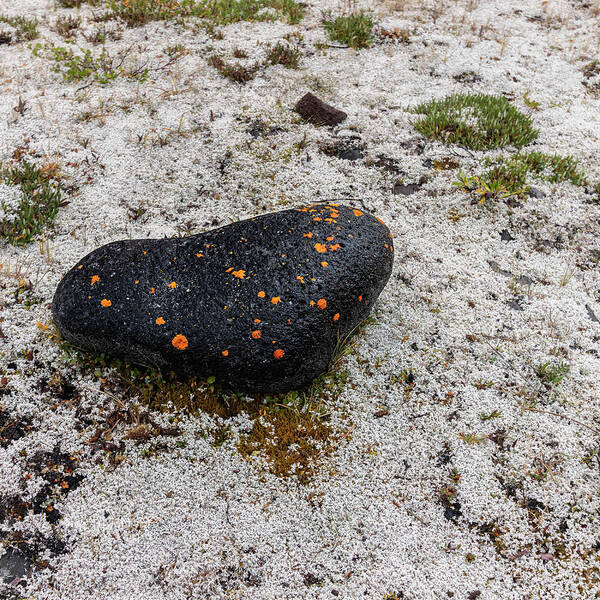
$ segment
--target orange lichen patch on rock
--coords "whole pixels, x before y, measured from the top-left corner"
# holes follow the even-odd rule
[[[388,232],[388,237],[391,239],[393,239],[393,236],[391,232],[389,234]]]
[[[145,255],[147,255],[147,251],[144,250],[143,253]]]
[[[174,281],[172,281],[172,282],[168,284],[168,287],[172,289],[174,289],[176,288],[178,284]]]
[[[228,273],[234,270],[234,267],[229,267],[231,268],[226,269],[226,273]]]
[[[317,301],[317,305],[319,309],[324,310],[327,306],[327,301],[324,299],[322,298]]]
[[[253,332],[252,330],[251,337],[254,339],[260,339],[261,337],[261,331],[259,330],[254,330]]]
[[[260,319],[256,318],[254,319],[254,323],[260,323],[261,321]]]
[[[135,280],[134,283],[134,284],[138,285],[136,284],[139,284],[139,280]]]
[[[199,257],[203,257],[203,254],[201,253],[196,253],[196,257],[201,258]]]
[[[259,291],[257,295],[258,295],[259,298],[264,298],[266,295],[267,294],[263,291]]]
[[[317,242],[314,246],[315,250],[320,253],[323,253],[327,252],[327,248],[324,244],[318,243]]]
[[[309,303],[311,307],[315,305],[315,303],[312,299]]]
[[[323,268],[327,268],[329,265],[329,263],[327,261],[323,261],[320,263]]]
[[[334,244],[329,246],[329,250],[334,252],[338,250],[342,246],[339,244]]]
[[[317,222],[320,222],[322,219],[319,217],[314,217],[313,220]]]
[[[91,284],[89,285],[93,286],[96,282],[100,281],[100,277],[97,275],[93,275],[91,278]]]
[[[229,354],[228,350],[224,350],[221,352],[222,356],[227,357]]]
[[[279,297],[272,297],[271,301],[272,303],[272,304],[276,305],[281,302],[281,298]]]
[[[338,321],[340,317],[340,313],[336,313],[333,317],[333,321]]]
[[[155,293],[155,289],[156,288],[152,287],[150,289],[150,294],[154,294]]]
[[[358,216],[362,216],[364,213],[361,211],[357,209],[353,209],[353,211],[354,215],[358,217]]]
[[[362,302],[363,297],[361,296],[363,295],[359,295],[358,297],[358,301],[361,302]]]
[[[328,241],[332,241],[334,240],[334,236],[329,236],[325,239]]]
[[[386,225],[384,221],[381,219],[376,217],[376,220],[380,223],[385,226]]]
[[[78,264],[77,269],[82,269],[83,267],[83,265],[79,265]]]
[[[326,217],[325,222],[330,223],[336,223],[338,222],[334,219],[336,218],[329,217],[331,218],[327,218]]]
[[[110,307],[112,304],[113,303],[109,300],[105,298],[106,299],[102,299],[100,303],[103,307]]]
[[[285,354],[284,350],[280,349],[276,349],[273,354],[274,358],[278,360],[282,358],[283,358],[284,354]]]
[[[165,324],[165,322],[164,318],[160,317],[158,317],[155,321],[155,322],[157,325],[161,325]]]
[[[244,279],[245,277],[245,270],[236,270],[238,271],[233,271],[232,274],[235,277],[240,279]]]
[[[187,338],[183,335],[181,334],[177,334],[172,340],[172,345],[179,350],[185,350],[188,346],[188,342]]]
[[[309,238],[312,238],[313,237],[313,233],[311,232],[307,232],[309,233],[305,233],[304,232],[303,237]]]
[[[296,279],[300,281],[301,283],[305,283],[304,278],[304,277],[299,275],[295,277],[297,278]]]

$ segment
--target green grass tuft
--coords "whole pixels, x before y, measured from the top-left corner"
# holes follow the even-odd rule
[[[9,17],[4,15],[0,15],[0,22],[4,22],[13,27],[17,30],[17,41],[30,41],[36,39],[39,34],[37,28],[38,23],[36,18],[29,19],[24,16]]]
[[[511,145],[520,148],[531,143],[538,137],[539,131],[533,128],[531,119],[519,111],[503,97],[483,94],[453,94],[441,100],[434,100],[414,107],[413,112],[426,115],[413,123],[414,128],[425,136],[438,140],[445,144],[457,144],[473,150],[488,150]]]
[[[366,13],[362,12],[345,16],[339,16],[333,20],[325,20],[324,26],[331,40],[341,42],[355,49],[365,48],[370,46],[372,41],[372,32],[374,24],[372,17]]]
[[[10,209],[2,200],[1,205],[4,212],[11,216],[3,218],[0,222],[0,236],[13,245],[23,246],[31,242],[38,235],[44,232],[46,228],[52,225],[57,215],[62,199],[60,184],[56,180],[54,170],[40,168],[23,160],[19,165],[0,169],[0,181],[9,185],[18,185],[22,193],[22,197],[17,207]]]
[[[295,46],[281,42],[277,42],[277,44],[268,49],[266,58],[265,65],[273,65],[280,64],[287,68],[294,69],[298,68],[300,56],[300,50]]]

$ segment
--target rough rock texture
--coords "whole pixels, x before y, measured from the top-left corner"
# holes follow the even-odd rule
[[[384,223],[360,210],[332,204],[320,204],[268,214],[186,238],[117,241],[98,248],[75,265],[60,281],[53,300],[53,316],[62,335],[73,344],[91,350],[120,356],[134,362],[201,375],[213,375],[235,389],[273,393],[301,387],[326,369],[338,342],[366,317],[390,275],[393,261],[393,245],[390,232]]]
[[[295,105],[295,110],[307,121],[317,125],[336,125],[347,119],[347,114],[324,102],[310,92],[302,97]]]

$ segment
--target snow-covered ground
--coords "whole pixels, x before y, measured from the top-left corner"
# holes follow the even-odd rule
[[[600,201],[589,188],[600,179],[600,94],[582,73],[600,51],[600,3],[571,0],[388,0],[354,5],[372,10],[377,34],[370,49],[324,48],[323,12],[348,10],[348,2],[311,1],[300,24],[242,22],[220,28],[222,39],[198,27],[161,21],[134,28],[109,22],[108,54],[126,52],[126,68],[148,63],[147,81],[119,77],[106,85],[65,82],[43,50],[34,55],[35,44],[101,49],[83,38],[102,25],[91,18],[100,8],[62,9],[52,0],[0,0],[0,15],[37,17],[41,36],[35,41],[0,46],[0,163],[22,155],[39,165],[57,164],[68,204],[60,208],[53,233],[23,248],[0,245],[1,411],[25,429],[0,449],[0,567],[33,546],[23,581],[0,581],[0,597],[39,599],[221,598],[260,599],[592,599],[600,596]],[[227,442],[217,445],[204,432],[216,421],[212,416],[180,417],[180,437],[165,437],[162,452],[147,452],[150,444],[127,440],[115,465],[90,442],[106,408],[120,400],[101,390],[99,379],[69,363],[51,336],[49,303],[59,280],[78,259],[99,245],[118,239],[192,234],[243,218],[319,200],[338,201],[367,210],[385,221],[395,235],[395,269],[374,310],[375,319],[358,337],[356,351],[341,362],[349,377],[341,395],[329,409],[340,438],[307,484],[271,474],[260,459],[247,461],[235,448],[247,422],[243,415],[230,420]],[[530,149],[575,156],[591,185],[535,183],[544,197],[479,203],[452,184],[458,170],[435,170],[431,161],[452,157],[466,173],[481,173],[484,152],[473,153],[420,138],[411,125],[410,106],[462,90],[505,95],[532,118],[541,135]],[[246,50],[249,62],[263,60],[268,46],[287,36],[302,50],[299,70],[270,65],[244,86],[228,81],[206,62],[210,54]],[[340,127],[320,128],[301,122],[292,106],[308,90],[349,114]],[[62,475],[51,483],[56,519],[44,508],[15,515],[15,496],[27,504],[39,492],[52,469]],[[365,157],[352,162],[321,152],[322,147],[352,137],[365,146]],[[70,45],[53,30],[59,15],[79,15],[81,25]],[[398,178],[405,184],[423,182],[411,196],[391,193]],[[179,44],[186,52],[171,64],[163,49]],[[542,373],[555,367],[565,376],[546,386]],[[0,198],[14,204],[14,194],[0,184]],[[266,135],[248,132],[259,119]],[[66,467],[74,471],[69,494]],[[394,42],[393,29],[408,32]],[[524,99],[540,102],[536,111]]]

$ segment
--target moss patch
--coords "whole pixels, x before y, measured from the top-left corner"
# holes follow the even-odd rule
[[[361,13],[352,14],[345,16],[339,16],[332,20],[328,20],[324,21],[323,25],[329,36],[330,40],[337,41],[355,49],[365,48],[370,46],[372,42],[372,32],[374,24],[372,17],[368,13],[360,12]]]
[[[441,100],[435,100],[416,106],[412,111],[425,116],[413,122],[414,128],[426,137],[435,139],[445,144],[457,144],[473,150],[486,150],[505,147],[511,145],[520,148],[533,142],[538,137],[539,131],[533,128],[531,119],[519,111],[503,97],[483,94],[453,94]]]
[[[57,215],[62,202],[62,196],[57,165],[53,163],[41,167],[31,164],[24,159],[13,165],[5,167],[0,166],[0,182],[10,185],[19,186],[22,195],[16,207],[9,207],[2,199],[0,203],[5,216],[0,221],[0,237],[14,245],[26,245],[52,225]]]
[[[178,414],[198,415],[201,411],[215,418],[214,427],[206,434],[211,438],[213,446],[218,447],[228,442],[246,459],[276,476],[285,478],[293,476],[302,484],[309,482],[321,469],[324,459],[331,456],[336,447],[350,436],[350,428],[338,429],[330,424],[328,406],[334,405],[345,386],[347,375],[340,367],[341,358],[352,351],[352,343],[341,343],[328,372],[315,379],[311,385],[304,389],[274,396],[236,394],[222,388],[215,382],[215,378],[181,377],[172,372],[164,373],[152,368],[135,366],[117,359],[109,360],[103,354],[95,357],[83,353],[63,339],[55,330],[49,336],[60,343],[65,363],[74,365],[101,382],[101,391],[118,400],[116,409],[97,430],[90,442],[116,445],[111,441],[118,424],[129,427],[121,438],[145,443],[160,435],[179,435],[177,428],[161,427],[154,421],[148,410],[171,415],[170,420],[176,423]],[[234,438],[232,431],[232,419],[241,414],[247,415],[253,424]],[[116,465],[124,457],[120,454],[113,457]]]

